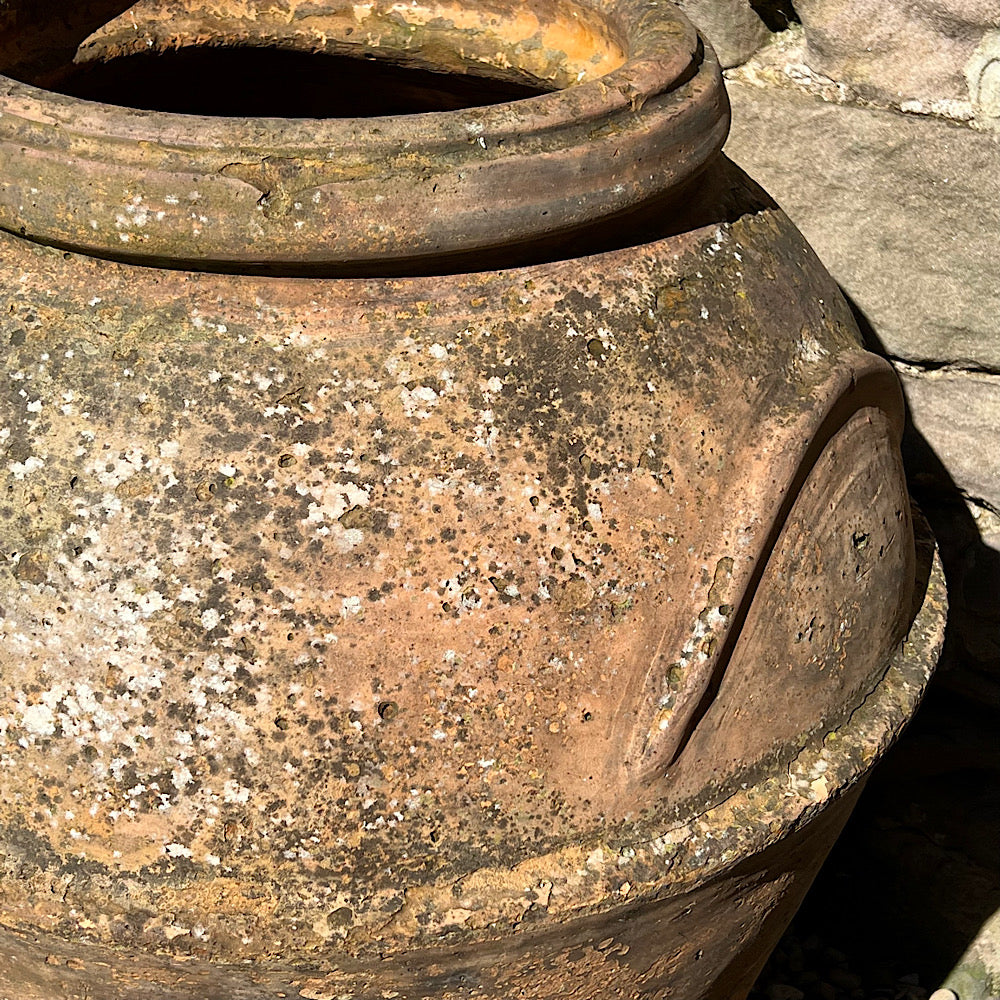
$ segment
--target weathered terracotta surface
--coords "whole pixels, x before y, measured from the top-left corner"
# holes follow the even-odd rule
[[[0,948],[13,970],[9,996],[194,997],[679,997],[740,996],[803,893],[872,765],[916,705],[941,635],[939,586],[913,626],[931,559],[915,560],[911,516],[898,456],[902,401],[890,368],[864,351],[838,290],[784,215],[717,153],[727,112],[717,66],[676,12],[626,4],[531,9],[563,31],[574,15],[622,61],[594,81],[512,104],[387,119],[219,121],[93,105],[16,82],[4,84],[0,140],[0,342],[5,344],[0,430],[7,482],[0,503]],[[167,4],[132,8],[139,39],[162,29],[238,38],[244,7],[197,8],[198,33]],[[125,52],[129,17],[86,25],[82,58]],[[30,33],[11,34],[26,80],[57,72],[29,59]],[[469,7],[473,37],[494,13],[503,33],[529,16]],[[485,247],[503,267],[470,271]],[[272,274],[216,274],[223,262]],[[295,277],[301,262],[327,277]]]

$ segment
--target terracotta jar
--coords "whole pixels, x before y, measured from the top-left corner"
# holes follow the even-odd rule
[[[840,292],[785,216],[721,154],[729,112],[715,56],[672,5],[646,0],[426,3],[223,0],[57,3],[6,0],[0,15],[0,331],[5,372],[0,400],[0,943],[7,1000],[349,998],[737,997],[744,994],[831,844],[870,768],[914,709],[933,662],[944,612],[927,545],[918,560],[898,451],[903,406],[891,369],[864,350]]]

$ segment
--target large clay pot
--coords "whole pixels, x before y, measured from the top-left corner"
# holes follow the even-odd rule
[[[917,559],[898,446],[903,407],[891,369],[864,351],[840,293],[786,217],[719,153],[729,118],[714,55],[673,7],[646,0],[458,4],[154,3],[34,3],[0,6],[0,236],[0,343],[5,345],[0,437],[6,479],[0,505],[0,950],[4,998],[474,998],[735,997],[744,993],[828,849],[870,768],[915,707],[932,664],[942,616],[939,575],[915,623],[931,562]],[[275,118],[244,118],[247,91]],[[320,61],[306,95],[290,85]],[[369,117],[343,117],[355,100]]]

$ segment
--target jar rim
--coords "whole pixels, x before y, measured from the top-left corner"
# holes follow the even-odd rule
[[[236,270],[259,267],[361,268],[386,260],[415,261],[449,257],[571,233],[683,188],[720,150],[728,132],[729,110],[718,62],[689,21],[673,4],[646,0],[571,0],[569,6],[605,21],[622,49],[622,63],[603,75],[569,87],[502,104],[372,118],[227,118],[147,111],[75,98],[0,75],[0,227],[37,242],[92,255],[165,266]],[[516,10],[519,5],[504,0],[489,9]]]

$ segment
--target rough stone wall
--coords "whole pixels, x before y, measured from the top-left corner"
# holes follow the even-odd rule
[[[768,40],[770,32],[764,21],[747,0],[678,0],[678,4],[691,20],[711,39],[723,67],[730,68],[744,63]]]
[[[807,237],[845,292],[872,347],[892,360],[903,384],[912,420],[905,446],[911,488],[935,529],[948,573],[951,612],[945,654],[926,706],[885,773],[891,780],[874,783],[855,830],[855,846],[882,867],[865,869],[866,890],[851,894],[855,924],[872,927],[871,940],[887,940],[865,912],[897,924],[895,936],[944,972],[961,1000],[986,1000],[1000,996],[1000,742],[1000,459],[1000,0],[797,0],[785,31],[772,6],[756,5],[757,23],[748,0],[723,4],[687,0],[688,13],[724,54],[734,123],[726,151],[776,198]],[[910,802],[924,801],[911,820],[900,814],[901,788]]]
[[[804,82],[832,85],[838,99],[914,113],[955,119],[983,129],[1000,129],[1000,0],[797,0],[745,0],[675,0],[711,40],[726,70],[745,64],[769,42],[771,33],[792,28],[793,47],[799,48],[796,71],[805,76]],[[787,51],[790,38],[776,40],[778,50]],[[765,56],[758,66],[775,70],[774,62]]]
[[[996,0],[925,0],[886,3],[881,0],[799,0],[798,7],[806,33],[810,65],[825,75],[851,84],[863,96],[906,109],[937,109],[1000,125],[1000,2]]]

